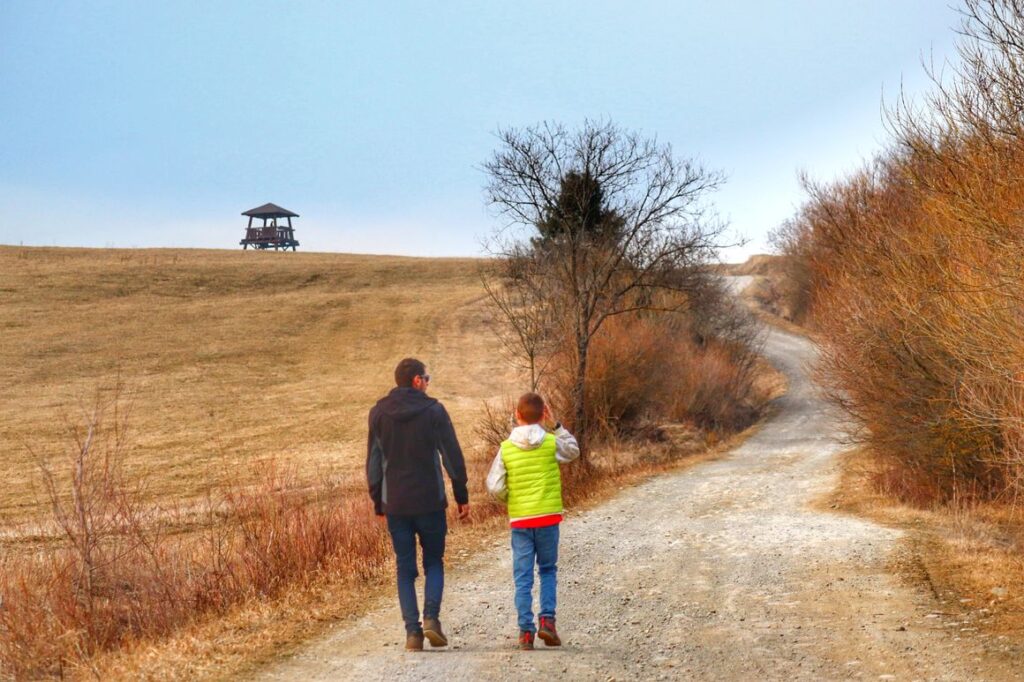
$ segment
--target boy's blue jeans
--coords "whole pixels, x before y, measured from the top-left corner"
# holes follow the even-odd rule
[[[443,559],[447,529],[445,510],[414,516],[387,515],[387,523],[396,557],[398,594],[401,611],[407,633],[412,634],[422,631],[415,587],[415,581],[418,576],[416,560],[416,536],[422,549],[422,562],[425,578],[423,617],[437,619],[439,615],[444,585],[444,570]]]
[[[554,618],[556,609],[557,571],[557,562],[559,535],[559,524],[538,528],[511,528],[511,543],[513,554],[513,571],[515,587],[515,603],[518,613],[519,628],[523,631],[536,632],[532,607],[532,594],[535,564],[540,578],[540,616]]]

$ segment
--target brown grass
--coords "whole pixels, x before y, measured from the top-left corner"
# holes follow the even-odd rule
[[[906,551],[896,559],[897,571],[913,584],[927,586],[946,612],[968,614],[989,632],[1019,640],[1024,638],[1024,515],[1003,505],[987,503],[955,508],[946,505],[927,508],[902,504],[884,489],[886,459],[875,456],[867,448],[856,448],[843,455],[839,485],[819,506],[865,517],[906,531]]]
[[[474,259],[421,259],[333,254],[184,250],[101,250],[0,247],[0,386],[0,440],[5,446],[0,466],[0,520],[30,519],[39,512],[43,493],[35,484],[36,461],[27,446],[41,454],[62,452],[66,422],[79,423],[83,401],[88,408],[96,387],[121,381],[134,393],[134,446],[125,466],[148,479],[153,500],[197,501],[227,472],[244,475],[255,460],[272,456],[309,475],[323,469],[358,477],[365,452],[365,415],[370,402],[391,388],[390,370],[401,357],[415,354],[426,361],[434,379],[431,391],[447,404],[457,426],[469,424],[481,402],[508,393],[515,380],[487,327],[490,323]]]
[[[4,527],[7,663],[23,670],[54,670],[54,659],[78,664],[136,637],[148,642],[211,612],[218,613],[304,585],[320,571],[352,577],[353,561],[337,561],[337,541],[372,563],[378,555],[360,550],[349,532],[367,526],[361,469],[365,453],[365,414],[375,398],[390,389],[393,363],[409,353],[423,358],[431,368],[433,393],[444,401],[465,438],[482,401],[507,393],[515,378],[497,351],[475,261],[311,254],[153,250],[136,251],[0,247],[0,289],[9,295],[0,311],[0,381],[8,388],[0,398],[0,439],[7,446],[0,470],[8,484],[0,493],[0,519]],[[86,523],[72,533],[55,521],[40,466],[54,473],[58,520],[76,517],[65,457],[68,429],[89,421],[93,394],[125,385],[132,392],[131,439],[104,453],[116,452],[117,476],[96,476],[106,487],[77,491],[104,503],[94,510],[98,528]],[[35,601],[53,607],[48,618],[27,618]],[[157,588],[174,592],[167,608],[154,608]],[[256,537],[268,531],[285,544],[267,548]],[[74,576],[97,577],[91,588]]]
[[[0,494],[6,549],[0,581],[0,658],[5,671],[21,676],[56,675],[151,678],[213,676],[242,670],[365,608],[368,596],[386,582],[391,558],[383,527],[372,519],[361,481],[366,409],[389,385],[390,368],[404,354],[423,356],[466,444],[474,503],[474,522],[453,532],[455,556],[503,525],[504,510],[480,490],[493,448],[475,448],[468,436],[484,400],[510,394],[515,379],[497,351],[473,260],[425,260],[335,255],[1,248],[0,286],[17,294],[0,312],[0,326],[11,333],[2,368],[16,389],[0,414],[0,433],[25,445],[3,463],[5,476],[21,484]],[[607,439],[595,448],[591,467],[567,470],[567,503],[576,507],[626,481],[705,454],[714,438],[694,426],[664,425],[658,442],[644,446]],[[711,366],[719,368],[709,385],[731,380],[721,348],[691,367],[692,379]],[[133,392],[130,402],[121,397],[122,385]],[[691,348],[690,364],[705,357]]]
[[[272,597],[288,588],[305,585],[320,572],[333,571],[359,583],[375,573],[386,557],[386,544],[364,499],[330,480],[301,480],[292,470],[264,462],[257,466],[251,484],[226,483],[214,490],[201,507],[206,524],[180,533],[176,507],[146,502],[145,482],[126,473],[125,464],[129,440],[127,411],[117,396],[101,400],[74,438],[65,463],[43,462],[42,474],[52,512],[53,538],[41,550],[4,556],[0,580],[0,669],[23,679],[88,671],[98,655],[134,640],[152,641],[206,616],[224,614],[240,603]]]

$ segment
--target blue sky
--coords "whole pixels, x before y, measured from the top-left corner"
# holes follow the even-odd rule
[[[679,156],[695,156],[730,177],[714,204],[751,244],[723,255],[730,261],[766,249],[765,233],[791,214],[802,198],[795,175],[802,169],[824,179],[852,170],[885,140],[880,98],[927,87],[921,57],[951,58],[958,16],[943,0],[861,0],[614,2],[61,2],[6,0],[0,4],[0,190],[0,243],[33,245],[235,247],[245,225],[239,212],[271,200],[303,215],[295,223],[303,250],[474,256],[496,221],[483,204],[480,164],[493,151],[495,129],[553,119],[571,124],[604,117],[672,144]]]

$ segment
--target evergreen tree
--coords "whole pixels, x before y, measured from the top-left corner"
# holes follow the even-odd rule
[[[565,235],[613,245],[621,238],[624,221],[615,211],[606,207],[601,183],[588,172],[569,171],[561,178],[559,194],[553,206],[548,207],[542,219],[535,224],[540,235],[532,241],[539,247]]]

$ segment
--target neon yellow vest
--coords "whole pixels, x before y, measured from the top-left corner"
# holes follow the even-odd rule
[[[508,515],[513,519],[559,513],[563,511],[559,465],[556,459],[556,437],[552,434],[547,434],[541,444],[535,449],[525,451],[508,440],[502,442],[500,449],[502,459],[506,469],[508,496]]]

